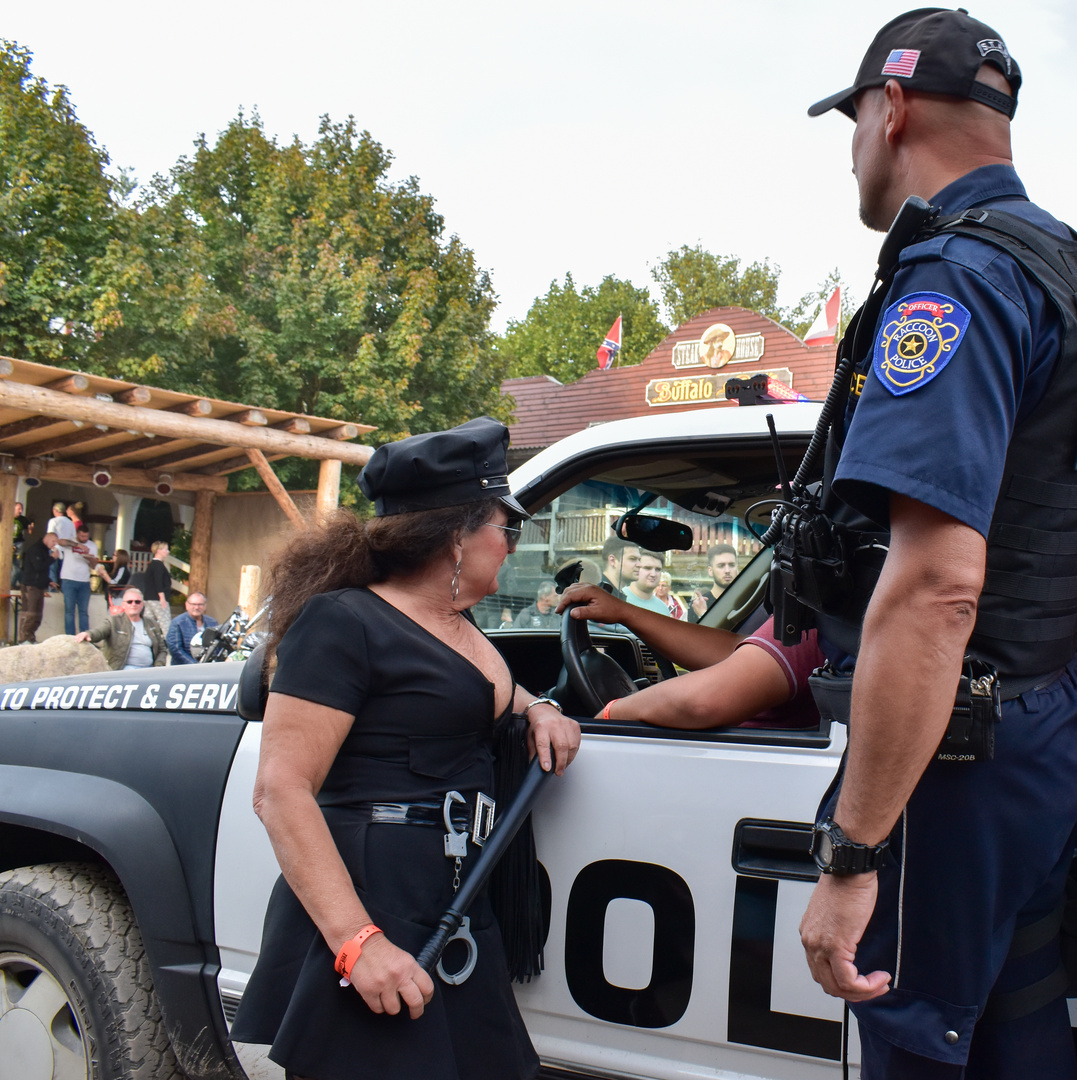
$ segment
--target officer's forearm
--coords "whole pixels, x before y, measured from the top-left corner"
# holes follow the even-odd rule
[[[977,598],[983,582],[985,546],[981,535],[938,511],[896,496],[892,499],[891,549],[866,616],[854,680],[848,763],[834,818],[850,838],[860,843],[877,843],[886,837],[938,747],[952,710],[964,652],[975,621]]]

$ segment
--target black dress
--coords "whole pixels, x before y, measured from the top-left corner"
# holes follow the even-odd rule
[[[493,792],[493,686],[475,666],[373,592],[354,588],[312,597],[281,642],[272,690],[356,715],[355,719],[317,798],[364,908],[393,943],[417,955],[453,898],[454,861],[445,857],[442,828],[364,822],[356,808],[360,803],[441,800],[448,790],[459,790],[471,804],[477,791]],[[498,928],[484,894],[469,911],[478,957],[474,973],[461,986],[448,986],[434,974],[435,995],[418,1020],[374,1014],[352,987],[340,988],[331,950],[282,876],[275,885],[266,915],[261,951],[233,1025],[232,1038],[239,1042],[272,1043],[269,1057],[299,1076],[323,1080],[513,1080],[536,1077],[539,1064],[512,995]]]

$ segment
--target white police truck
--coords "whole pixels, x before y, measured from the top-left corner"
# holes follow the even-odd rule
[[[228,1027],[258,954],[263,913],[278,867],[250,801],[260,741],[261,671],[249,662],[82,676],[0,687],[0,1076],[29,1080],[258,1079],[283,1076],[261,1047],[232,1045]],[[810,981],[796,931],[816,873],[808,851],[811,820],[845,746],[843,727],[682,732],[639,724],[583,720],[584,746],[568,774],[546,783],[533,817],[548,921],[544,972],[515,990],[547,1078],[820,1078],[840,1075],[844,1012]],[[759,618],[768,558],[741,517],[749,506],[774,498],[777,472],[764,408],[726,408],[613,422],[578,433],[546,449],[516,471],[512,488],[534,516],[501,576],[501,591],[475,611],[523,684],[536,691],[554,688],[569,712],[589,716],[587,689],[566,676],[559,630],[512,627],[512,617],[567,563],[589,573],[616,517],[638,508],[692,530],[692,549],[663,556],[681,596],[706,583],[706,548],[714,542],[732,542],[743,571],[703,618],[714,625],[752,626]],[[662,666],[637,638],[612,630],[592,631],[593,645],[641,683],[659,678]],[[786,466],[794,472],[817,420],[818,405],[792,404],[772,408]]]

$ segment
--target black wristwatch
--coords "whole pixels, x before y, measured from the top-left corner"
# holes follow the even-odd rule
[[[814,861],[822,872],[842,876],[865,873],[878,870],[888,849],[888,839],[875,846],[856,843],[849,840],[831,817],[815,824],[813,829],[811,851]]]

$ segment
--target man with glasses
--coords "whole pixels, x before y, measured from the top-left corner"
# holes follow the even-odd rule
[[[145,608],[141,590],[132,588],[125,591],[122,602],[123,612],[109,617],[104,623],[92,630],[75,635],[75,642],[104,642],[103,652],[110,668],[114,670],[132,670],[165,664],[168,652],[162,632],[151,614]]]
[[[174,619],[169,627],[166,637],[166,642],[173,664],[191,664],[196,661],[190,651],[190,644],[194,634],[206,628],[218,627],[218,621],[205,614],[207,603],[205,595],[200,592],[194,592],[185,601],[185,612]]]

